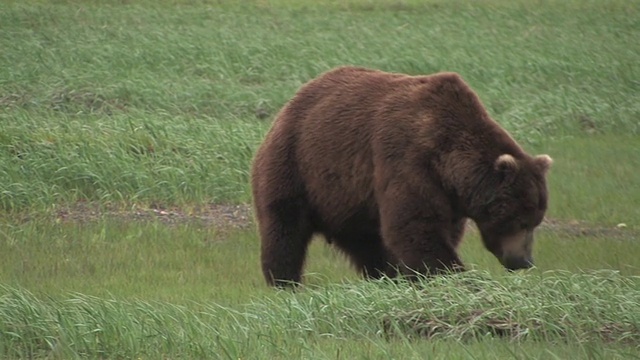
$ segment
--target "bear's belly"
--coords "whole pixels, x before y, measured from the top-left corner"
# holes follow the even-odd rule
[[[379,232],[380,225],[377,207],[360,204],[360,206],[349,208],[327,208],[323,209],[315,208],[311,211],[312,217],[312,222],[314,226],[314,232],[322,234],[328,239],[332,238],[350,236],[361,233]]]

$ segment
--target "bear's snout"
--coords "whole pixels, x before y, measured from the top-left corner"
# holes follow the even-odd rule
[[[501,242],[502,246],[497,253],[493,252],[498,258],[503,266],[508,270],[512,271],[531,268],[534,264],[532,254],[533,234],[533,230],[523,230],[519,232],[508,236],[501,237]]]
[[[507,257],[502,260],[502,263],[505,268],[510,271],[514,271],[524,269],[528,269],[534,266],[533,259],[532,257]]]

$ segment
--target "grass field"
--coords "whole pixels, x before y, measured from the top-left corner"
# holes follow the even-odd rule
[[[456,1],[283,0],[227,1],[26,1],[4,1],[0,9],[0,358],[155,358],[470,359],[616,359],[640,358],[640,61],[640,2],[636,0]],[[477,91],[488,110],[531,153],[548,153],[556,160],[550,174],[550,207],[534,248],[537,269],[507,275],[471,230],[461,250],[463,260],[475,270],[465,274],[432,280],[413,286],[402,283],[361,281],[341,255],[317,240],[311,247],[304,288],[295,294],[266,288],[259,267],[259,242],[251,221],[209,211],[219,204],[249,204],[249,162],[276,112],[304,82],[337,65],[351,64],[413,74],[456,71]]]

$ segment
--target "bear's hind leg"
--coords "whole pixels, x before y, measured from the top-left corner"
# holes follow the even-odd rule
[[[308,246],[312,235],[312,231],[304,200],[289,199],[279,201],[268,206],[266,210],[261,211],[259,225],[261,240],[261,258],[263,274],[268,284],[277,287],[288,287],[293,286],[301,282],[301,276]]]

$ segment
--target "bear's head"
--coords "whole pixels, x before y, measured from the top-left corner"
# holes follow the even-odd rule
[[[486,248],[498,258],[504,267],[510,270],[529,268],[533,265],[532,249],[533,241],[533,231],[542,221],[547,208],[548,192],[546,182],[546,175],[552,163],[552,159],[547,155],[517,158],[509,154],[502,154],[494,161],[490,177],[491,188],[486,190],[489,194],[485,199],[481,212],[475,220],[480,231],[483,242]]]

